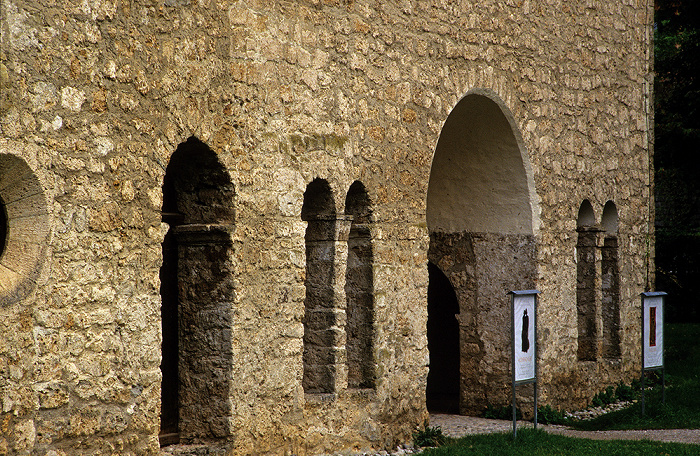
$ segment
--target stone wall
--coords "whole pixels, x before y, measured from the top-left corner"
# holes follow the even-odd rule
[[[528,230],[498,231],[499,221],[474,213],[474,227],[453,232],[486,233],[488,247],[504,255],[498,235],[527,236],[536,268],[526,267],[539,291],[541,400],[559,407],[579,406],[604,386],[639,373],[639,293],[651,286],[647,272],[653,259],[649,113],[651,5],[635,0],[613,3],[586,1],[375,2],[151,0],[4,0],[0,5],[0,192],[7,214],[7,237],[0,273],[0,454],[158,454],[161,420],[162,358],[167,352],[166,334],[178,336],[181,439],[225,440],[234,454],[311,454],[347,448],[386,447],[407,439],[426,417],[428,253],[430,242],[426,202],[434,154],[448,118],[464,97],[471,110],[459,111],[449,123],[457,133],[486,110],[496,119],[519,173],[517,204],[527,204]],[[576,263],[577,213],[583,200],[591,201],[594,224],[600,224],[604,205],[611,200],[618,209],[619,310],[620,358],[581,362],[577,359]],[[309,275],[306,236],[311,222],[302,212],[308,187],[317,179],[326,181],[335,221],[332,293],[334,385],[330,392],[304,392],[305,303]],[[358,258],[349,252],[371,245],[373,288],[371,341],[373,382],[358,382],[346,363],[368,348],[344,344],[357,319],[344,311],[362,285],[345,289]],[[195,192],[181,191],[193,213],[169,206],[165,181],[179,149],[195,142],[211,153],[201,166],[215,166],[217,178]],[[175,334],[162,326],[161,271],[165,253],[162,243],[171,229],[177,246],[177,296],[184,311]],[[371,216],[359,224],[350,193],[356,182],[365,189]],[[494,297],[512,285],[483,279]],[[509,181],[474,168],[471,175]],[[487,136],[469,144],[488,147]],[[504,370],[502,361],[485,369]],[[463,212],[478,207],[457,204]],[[198,213],[195,221],[177,220]]]
[[[536,267],[534,239],[530,236],[500,236],[484,233],[436,234],[432,234],[428,258],[449,278],[459,303],[460,359],[460,392],[459,409],[462,414],[480,416],[488,406],[500,407],[508,404],[511,399],[510,385],[512,380],[510,365],[510,300],[504,293],[513,290],[526,290],[535,288]]]

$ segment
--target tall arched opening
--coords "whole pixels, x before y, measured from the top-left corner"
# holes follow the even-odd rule
[[[222,438],[230,434],[229,424],[231,416],[229,401],[231,385],[232,350],[231,341],[231,313],[234,300],[231,233],[234,221],[234,187],[227,172],[214,152],[198,139],[191,137],[177,148],[167,167],[163,185],[163,221],[171,226],[163,243],[163,264],[161,269],[162,333],[161,444],[174,443],[181,438],[185,441],[203,438]]]
[[[427,222],[430,235],[429,261],[438,266],[452,284],[459,306],[459,404],[460,414],[481,413],[487,405],[498,406],[509,403],[510,359],[508,328],[510,311],[506,294],[509,290],[534,288],[536,277],[536,254],[537,200],[529,159],[512,115],[501,101],[491,92],[476,90],[466,95],[455,107],[444,124],[433,159],[427,196]]]
[[[577,356],[580,361],[596,361],[600,350],[599,321],[597,309],[597,285],[598,281],[597,268],[597,237],[600,230],[595,221],[595,215],[591,204],[588,200],[584,200],[579,209],[577,220],[577,243],[576,248],[577,270],[577,287],[576,291],[577,313],[578,338]]]
[[[347,243],[347,261],[345,287],[346,303],[346,338],[347,380],[349,388],[375,388],[374,333],[374,283],[373,264],[374,260],[370,224],[371,209],[369,197],[363,184],[356,180],[348,191],[345,202],[345,214],[352,218]]]
[[[335,391],[338,378],[338,325],[342,326],[336,306],[334,285],[335,281],[336,232],[337,218],[332,192],[327,180],[316,178],[308,185],[304,195],[301,217],[307,224],[305,236],[306,252],[306,291],[304,305],[305,309],[303,323],[304,327],[303,374],[302,385],[305,393],[331,393]]]
[[[618,215],[616,206],[613,201],[608,201],[604,207],[601,223],[604,237],[601,255],[601,296],[602,318],[602,334],[603,338],[602,349],[603,357],[609,359],[619,359],[621,355],[620,340],[620,309],[618,231]]]

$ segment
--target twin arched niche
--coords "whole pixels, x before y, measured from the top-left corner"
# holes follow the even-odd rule
[[[359,180],[352,184],[346,196],[344,215],[337,215],[331,188],[326,180],[317,178],[308,185],[305,192],[301,215],[307,226],[305,237],[306,249],[306,294],[304,304],[304,340],[302,385],[306,394],[334,393],[346,387],[355,389],[375,387],[374,338],[374,298],[373,249],[371,239],[371,205],[365,186]],[[343,269],[345,282],[342,286]]]
[[[46,252],[50,230],[49,219],[46,200],[41,184],[31,169],[24,160],[14,155],[0,154],[0,305],[8,305],[23,299],[35,288]]]
[[[234,296],[231,233],[234,221],[234,187],[227,172],[214,151],[196,138],[192,137],[179,146],[171,157],[164,177],[162,219],[171,226],[163,242],[163,264],[160,272],[161,284],[163,338],[162,351],[161,445],[177,442],[181,437],[186,441],[203,438],[220,438],[229,435],[231,375],[232,360],[231,317]]]
[[[460,361],[459,408],[461,413],[481,413],[487,405],[506,405],[510,399],[501,386],[509,381],[509,338],[502,328],[507,326],[510,313],[505,293],[511,290],[535,288],[536,272],[536,253],[535,236],[538,226],[537,198],[529,157],[512,116],[502,101],[490,92],[475,90],[464,97],[455,107],[446,120],[439,138],[432,164],[427,196],[427,223],[430,234],[428,258],[448,279],[441,284],[454,284],[459,316],[452,310],[443,312],[439,307],[448,303],[428,303],[428,320],[447,319],[443,323],[447,328],[458,317],[459,337],[457,341]],[[432,383],[442,381],[431,373],[428,378],[427,404],[441,402],[430,395],[438,389]],[[434,290],[438,274],[433,270],[430,276],[429,301],[450,293]],[[431,372],[449,371],[438,366],[443,354],[430,352]],[[429,347],[434,345],[429,332]]]
[[[594,209],[589,200],[584,200],[579,208],[577,220],[577,243],[576,248],[577,270],[576,292],[578,337],[577,356],[580,361],[596,361],[601,358],[610,359],[617,359],[621,356],[620,339],[619,259],[618,246],[618,215],[616,205],[610,200],[604,206],[601,223],[597,225]]]

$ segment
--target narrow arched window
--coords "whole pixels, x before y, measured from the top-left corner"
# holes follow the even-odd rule
[[[601,299],[602,321],[602,335],[603,339],[602,350],[602,357],[610,359],[620,358],[620,313],[618,247],[618,215],[616,206],[612,201],[608,201],[604,208],[601,223],[604,235],[603,244],[601,251]]]
[[[584,200],[580,207],[577,222],[577,229],[578,235],[576,248],[577,264],[577,287],[576,291],[578,334],[578,345],[577,354],[579,360],[596,360],[598,351],[598,325],[596,307],[596,243],[598,230],[595,225],[595,218],[592,206],[588,200]]]
[[[305,393],[328,393],[334,391],[337,373],[335,363],[339,335],[337,329],[338,317],[334,303],[334,292],[336,212],[330,187],[327,181],[320,179],[315,179],[308,185],[304,195],[301,218],[308,223],[305,236],[306,252],[306,292],[304,304],[305,309],[303,323],[304,327],[303,376],[302,384]]]
[[[353,217],[348,238],[348,251],[345,290],[347,303],[346,312],[346,348],[349,388],[373,388],[375,384],[375,374],[373,350],[374,342],[374,295],[373,272],[373,254],[370,225],[371,208],[368,196],[363,184],[356,181],[351,185],[346,198],[345,207],[346,215]]]

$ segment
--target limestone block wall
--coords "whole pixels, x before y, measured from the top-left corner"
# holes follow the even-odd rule
[[[541,400],[559,407],[577,407],[606,385],[639,373],[638,293],[651,286],[648,272],[653,259],[649,124],[650,31],[651,5],[641,1],[448,2],[242,1],[3,0],[0,9],[0,194],[7,216],[6,242],[0,266],[0,454],[158,454],[164,389],[173,388],[160,369],[174,333],[187,356],[176,363],[178,388],[181,439],[224,442],[234,454],[312,454],[347,448],[387,447],[406,439],[426,418],[428,253],[432,238],[445,233],[482,239],[473,280],[489,288],[484,314],[460,315],[462,334],[470,334],[470,318],[499,321],[497,298],[513,285],[504,255],[512,250],[532,259],[522,284],[539,288]],[[498,124],[521,176],[515,199],[487,193],[475,199],[486,205],[454,204],[472,224],[453,231],[429,228],[431,168],[445,125],[450,125],[447,144],[459,144],[484,109]],[[578,360],[576,220],[583,200],[590,202],[593,225],[602,225],[607,202],[613,202],[617,216],[620,356]],[[325,181],[334,218],[330,360],[334,382],[329,391],[304,391],[305,307],[309,278],[305,194],[315,180]],[[360,331],[371,344],[346,345],[359,317],[345,311],[357,288],[345,288],[368,244],[372,253],[372,329]],[[170,206],[164,186],[179,149],[192,144],[218,178],[180,191],[179,205]],[[175,333],[163,326],[163,241],[170,230],[177,247],[178,284],[169,293],[186,303]],[[489,204],[512,201],[526,206],[529,231],[499,232]],[[467,177],[502,176],[483,172],[494,142],[477,131],[467,147],[451,149],[484,158],[456,168]],[[369,350],[373,354],[362,382],[352,360]],[[475,374],[485,379],[505,373],[502,359]],[[371,216],[359,211],[352,197],[361,183]],[[489,250],[496,250],[498,274],[485,276]],[[462,296],[479,296],[464,287]]]
[[[461,414],[480,416],[488,406],[505,405],[512,400],[510,385],[512,381],[510,353],[510,301],[502,291],[534,289],[536,272],[534,242],[526,236],[448,235],[432,234],[428,259],[445,273],[453,286],[460,306],[457,318],[460,330],[460,392],[459,409]]]

